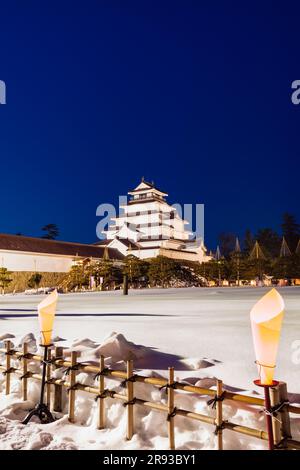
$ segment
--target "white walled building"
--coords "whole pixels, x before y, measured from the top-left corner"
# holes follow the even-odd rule
[[[161,255],[176,259],[204,262],[208,261],[210,257],[206,255],[206,250],[202,240],[198,242],[190,239],[192,232],[186,229],[187,222],[180,217],[176,209],[168,204],[166,200],[168,194],[155,187],[153,183],[149,183],[142,179],[141,183],[133,190],[128,192],[129,198],[128,204],[119,207],[123,212],[117,217],[112,219],[112,223],[104,233],[107,242],[107,246],[119,250],[124,256],[132,254],[142,259],[155,257]]]
[[[120,263],[124,256],[116,249],[103,246],[74,243],[38,238],[28,237],[6,234],[0,234],[0,267],[4,267],[13,272],[36,272],[61,273],[68,272],[73,264],[78,261],[89,259],[99,260],[104,257],[108,257],[113,261]]]

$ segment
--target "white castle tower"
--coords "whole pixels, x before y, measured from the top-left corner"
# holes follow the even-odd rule
[[[155,257],[160,255],[176,259],[182,259],[203,262],[207,261],[211,258],[206,255],[206,250],[202,240],[198,241],[190,239],[192,232],[186,230],[185,226],[189,223],[181,218],[176,209],[168,204],[165,198],[169,195],[155,187],[154,183],[146,182],[143,177],[141,183],[133,190],[128,192],[129,200],[127,204],[119,207],[123,212],[117,217],[112,219],[113,224],[110,225],[107,230],[103,232],[106,237],[106,243],[109,247],[118,249],[125,256],[131,254],[143,259]]]

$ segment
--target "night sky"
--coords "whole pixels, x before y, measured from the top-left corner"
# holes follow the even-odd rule
[[[0,131],[1,185],[0,232],[39,236],[43,224],[58,223],[61,240],[92,242],[96,240],[96,207],[102,202],[117,203],[117,198],[136,186],[143,175],[169,193],[169,202],[204,203],[206,244],[214,249],[219,232],[230,231],[242,234],[246,228],[279,227],[282,212],[289,211],[300,219],[299,196],[300,107],[291,103],[291,83],[300,78],[300,4],[284,2],[229,2],[144,0],[136,1],[18,1],[0,2],[0,79],[7,83],[7,105],[0,105]]]

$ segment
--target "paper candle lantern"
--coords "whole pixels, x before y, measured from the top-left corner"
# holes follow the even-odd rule
[[[261,383],[263,385],[272,385],[273,381],[274,371],[276,364],[276,358],[280,334],[284,310],[284,303],[282,298],[276,289],[272,289],[257,302],[252,309],[250,315],[253,339],[257,365]]]
[[[56,289],[44,299],[38,306],[38,310],[39,322],[41,334],[41,344],[45,346],[50,345],[51,343],[52,332],[55,314],[58,295]]]

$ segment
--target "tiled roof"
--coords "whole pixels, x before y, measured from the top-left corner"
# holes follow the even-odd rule
[[[120,237],[119,238],[118,236],[114,238],[116,239],[122,243],[129,248],[133,248],[132,249],[135,247],[137,249],[139,249],[139,244],[138,244],[133,241]]]
[[[104,246],[68,242],[38,238],[6,234],[0,234],[0,250],[16,251],[40,253],[67,256],[86,258],[97,258],[99,259],[103,257],[105,249],[107,249],[109,254],[109,259],[123,259],[124,257],[119,251],[113,248],[107,248]]]
[[[110,242],[110,240],[106,239],[100,239],[102,240],[98,240],[98,241],[93,243],[93,245],[104,246],[108,245]]]
[[[143,183],[147,186],[148,186],[148,188],[156,190],[166,195],[168,194],[158,188],[153,182],[148,182],[143,179],[142,180],[140,184]],[[142,188],[138,189],[136,189],[129,191],[134,193],[147,190],[147,188]]]

